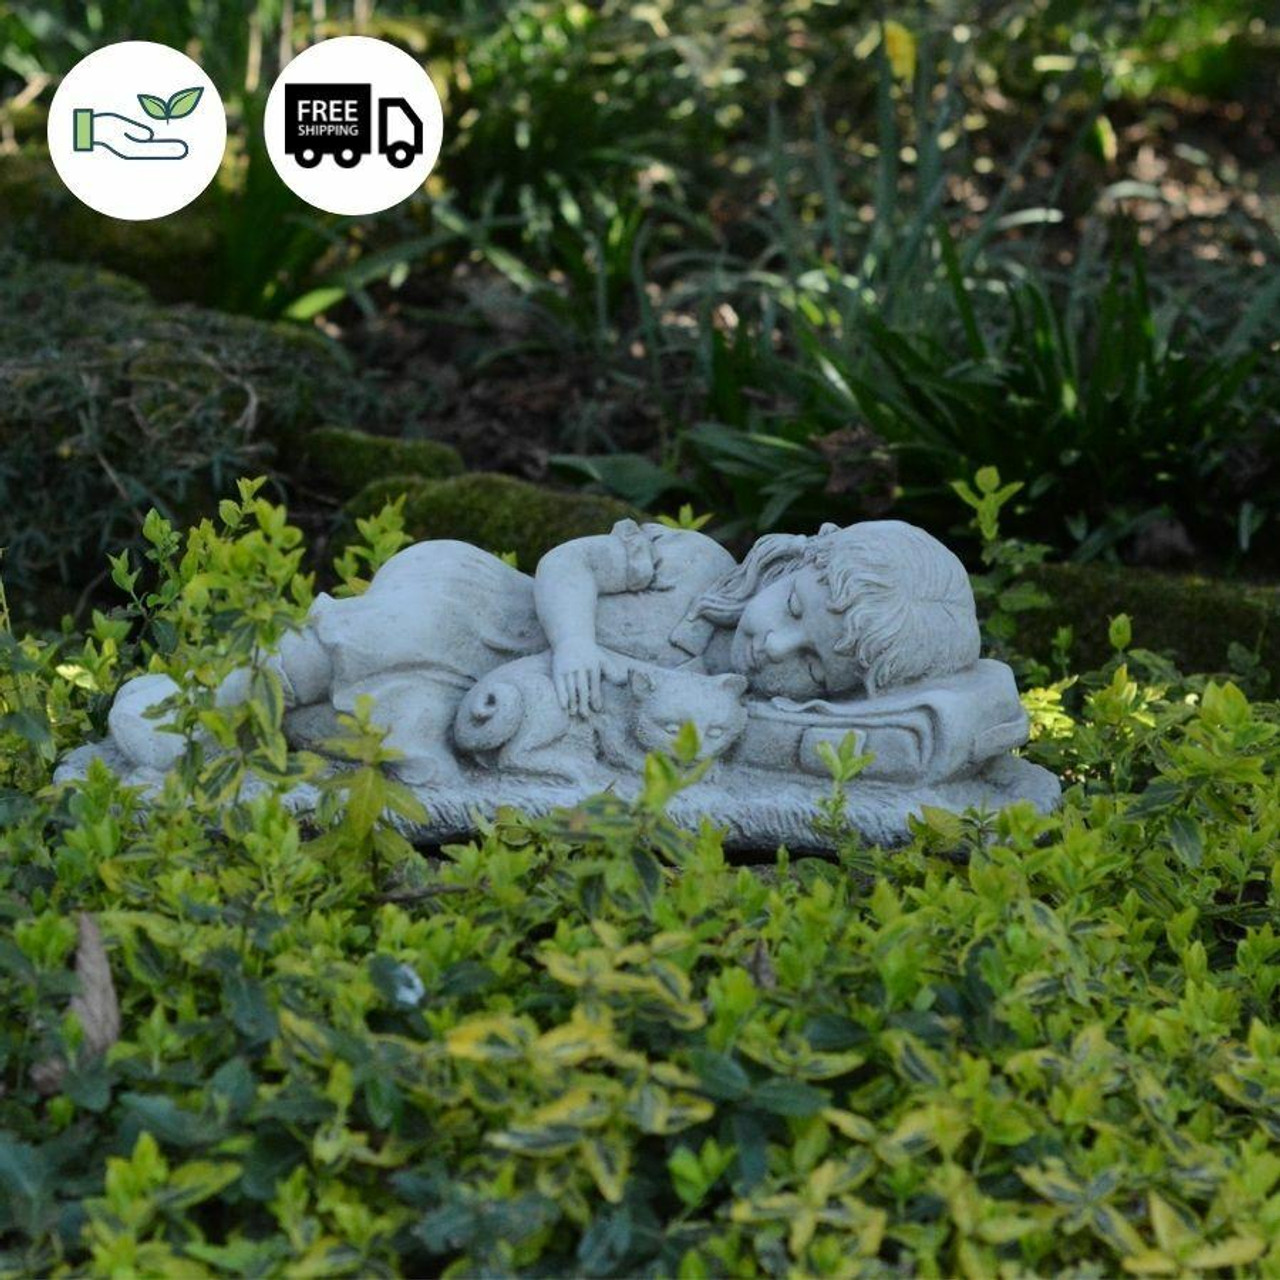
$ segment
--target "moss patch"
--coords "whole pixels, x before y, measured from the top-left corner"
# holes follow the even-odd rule
[[[1053,599],[1051,608],[1021,617],[1020,645],[1037,656],[1047,656],[1056,628],[1069,624],[1075,632],[1074,667],[1099,666],[1110,654],[1107,633],[1109,617],[1126,612],[1133,620],[1133,644],[1153,651],[1170,651],[1183,670],[1220,671],[1229,670],[1228,652],[1233,642],[1257,652],[1274,679],[1280,679],[1280,591],[1274,588],[1251,587],[1220,581],[1123,568],[1052,564],[1035,569],[1033,577]]]
[[[306,471],[312,480],[327,492],[344,499],[352,497],[371,484],[388,477],[414,477],[433,480],[459,476],[465,468],[461,456],[452,446],[432,440],[411,440],[379,436],[348,428],[330,426],[308,433],[304,443]]]
[[[416,540],[447,538],[467,541],[498,554],[515,552],[519,568],[530,571],[547,550],[569,539],[608,532],[617,520],[642,515],[634,508],[612,497],[545,489],[511,477],[488,473],[474,473],[450,479],[424,482],[411,477],[393,477],[375,482],[360,493],[347,508],[353,516],[368,516],[402,493],[406,494],[405,515],[407,532]]]

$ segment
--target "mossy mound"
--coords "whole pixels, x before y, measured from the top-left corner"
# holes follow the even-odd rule
[[[370,484],[347,507],[352,516],[365,516],[376,512],[386,503],[404,493],[406,531],[416,540],[449,538],[467,541],[497,554],[514,553],[519,568],[531,571],[545,552],[569,539],[608,532],[619,519],[642,516],[636,509],[616,499],[592,494],[545,489],[508,476],[480,472],[443,480],[423,482],[415,477],[392,477]]]
[[[1051,564],[1032,571],[1035,581],[1050,595],[1053,604],[1043,611],[1021,615],[1019,646],[1040,657],[1048,654],[1056,628],[1070,624],[1074,632],[1073,661],[1078,668],[1099,665],[1109,656],[1108,620],[1123,612],[1132,618],[1134,644],[1158,652],[1170,651],[1183,670],[1220,671],[1230,670],[1229,652],[1233,643],[1258,652],[1263,666],[1280,681],[1280,590],[1129,568]]]
[[[92,263],[140,280],[159,301],[209,301],[215,290],[221,254],[221,238],[213,215],[216,192],[208,191],[184,209],[167,217],[147,222],[128,222],[101,216],[78,201],[60,182],[45,151],[34,148],[0,156],[0,244],[25,252],[78,263]]]
[[[6,547],[5,578],[20,594],[39,578],[82,583],[94,574],[105,552],[135,541],[148,507],[180,522],[196,517],[234,486],[237,476],[269,471],[275,455],[293,456],[308,430],[344,411],[358,412],[360,394],[338,349],[313,332],[185,307],[158,307],[141,287],[96,268],[36,261],[0,250],[0,349],[6,356],[0,395],[0,546]]]
[[[452,446],[437,441],[390,438],[343,427],[329,426],[310,432],[304,442],[305,469],[312,480],[326,491],[344,499],[351,498],[371,484],[388,477],[414,477],[431,480],[444,479],[460,475],[464,469],[462,457]]]

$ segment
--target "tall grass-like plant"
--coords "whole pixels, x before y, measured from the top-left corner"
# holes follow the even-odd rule
[[[945,232],[939,242],[950,282],[948,322],[934,332],[908,331],[872,314],[863,318],[853,350],[810,337],[809,350],[850,410],[864,416],[882,436],[914,460],[907,464],[919,483],[933,484],[985,461],[1027,481],[1031,511],[1022,524],[1089,559],[1156,516],[1169,513],[1210,530],[1220,524],[1229,541],[1241,525],[1241,510],[1215,511],[1214,481],[1229,449],[1247,438],[1255,413],[1244,393],[1261,355],[1244,329],[1217,342],[1208,342],[1188,306],[1158,306],[1148,285],[1142,251],[1124,229],[1100,286],[1083,270],[1061,288],[1031,274],[981,285],[963,275]],[[864,363],[865,350],[875,358],[869,371]],[[1277,291],[1263,288],[1258,302]]]
[[[882,40],[876,52],[874,161],[860,168],[815,110],[811,139],[803,145],[788,137],[781,114],[771,114],[765,151],[766,198],[729,250],[685,253],[667,304],[699,316],[693,329],[668,326],[660,334],[665,363],[691,362],[697,394],[684,401],[689,426],[663,460],[672,478],[665,487],[634,458],[592,458],[580,468],[635,501],[676,491],[724,514],[729,531],[808,525],[842,510],[835,472],[819,446],[845,432],[874,431],[899,461],[903,514],[946,525],[957,513],[948,481],[988,462],[1026,483],[1018,528],[1086,560],[1103,554],[1160,517],[1177,517],[1214,551],[1246,552],[1268,515],[1268,494],[1233,492],[1223,469],[1237,450],[1252,448],[1274,376],[1262,366],[1280,288],[1275,277],[1254,282],[1233,331],[1199,315],[1194,302],[1151,287],[1142,252],[1125,224],[1088,228],[1074,268],[1062,278],[1025,266],[1027,244],[1005,245],[1003,233],[1015,226],[1034,243],[1041,230],[1064,216],[1056,205],[1068,167],[1064,162],[1037,206],[1018,207],[1018,187],[1052,115],[1044,113],[1007,168],[981,219],[959,236],[945,184],[961,167],[962,80],[973,54],[954,40],[938,50],[927,37],[919,44],[913,83],[897,78]],[[1097,112],[1085,111],[1067,151],[1068,159],[1088,136]],[[1099,259],[1107,233],[1113,241],[1109,264]],[[1071,74],[1086,79],[1090,67],[1082,57]]]
[[[868,495],[847,490],[819,443],[862,432],[871,417],[849,392],[851,385],[880,376],[866,331],[877,323],[942,335],[954,309],[938,244],[946,209],[946,179],[955,168],[964,103],[960,85],[972,66],[972,52],[951,34],[942,42],[922,32],[910,77],[893,65],[882,29],[865,55],[873,71],[874,157],[869,165],[827,125],[820,103],[814,106],[808,140],[791,138],[782,111],[771,108],[757,163],[765,199],[728,242],[712,253],[696,246],[665,261],[677,280],[665,291],[668,310],[698,316],[697,326],[659,329],[657,365],[691,366],[696,395],[684,397],[680,409],[695,423],[661,459],[673,477],[667,486],[725,514],[728,532],[766,529],[865,511]],[[965,263],[977,262],[1004,227],[1003,218],[1047,120],[1036,126],[1005,173],[988,215],[962,246]],[[664,489],[635,458],[592,458],[578,467],[636,502]],[[1053,216],[1040,209],[1015,211],[1022,221]],[[913,485],[937,483],[914,476]]]
[[[635,174],[670,146],[664,138],[663,88],[668,79],[641,22],[627,10],[589,8],[583,4],[524,0],[504,11],[503,22],[476,34],[464,51],[465,69],[451,103],[458,125],[442,163],[451,183],[473,203],[488,202],[498,214],[519,214],[524,229],[535,236],[549,229],[549,219],[565,192],[629,185]]]
[[[260,125],[266,96],[259,95],[250,100],[246,114],[254,123],[245,136],[243,152],[236,158],[232,182],[215,189],[215,206],[222,256],[213,302],[227,310],[266,317],[280,316],[306,294],[311,275],[329,253],[340,253],[344,237],[342,227],[351,220],[337,219],[305,204],[281,182],[270,160]]]

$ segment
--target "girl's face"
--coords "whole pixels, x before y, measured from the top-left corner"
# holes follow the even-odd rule
[[[814,568],[806,565],[763,588],[745,607],[731,641],[731,665],[747,677],[753,690],[763,694],[795,699],[847,695],[862,685],[862,668],[852,656],[837,653],[835,647],[843,635],[843,617],[831,609],[828,593]]]

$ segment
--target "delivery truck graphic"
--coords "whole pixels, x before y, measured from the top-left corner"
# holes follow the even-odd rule
[[[372,88],[367,84],[286,84],[285,149],[303,168],[314,168],[328,155],[342,168],[352,168],[373,151]],[[423,121],[404,97],[389,97],[378,100],[378,150],[394,168],[406,168],[423,152]]]
[[[407,168],[424,150],[424,132],[423,121],[403,97],[389,97],[379,99],[379,150],[394,168]],[[412,142],[400,136],[393,136],[402,132],[407,124]]]

